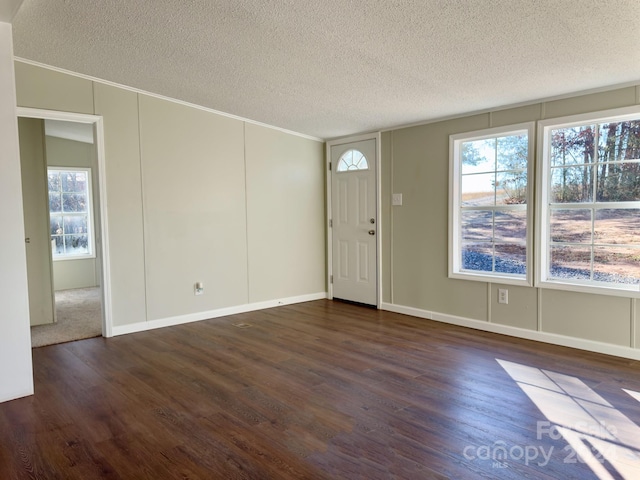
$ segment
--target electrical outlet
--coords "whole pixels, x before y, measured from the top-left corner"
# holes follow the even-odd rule
[[[194,284],[194,295],[198,296],[199,295],[203,295],[204,293],[204,286],[202,282],[198,282]]]
[[[503,304],[508,304],[508,289],[498,289],[498,303]]]
[[[402,206],[403,202],[403,195],[400,193],[395,193],[393,194],[392,195],[392,206]]]

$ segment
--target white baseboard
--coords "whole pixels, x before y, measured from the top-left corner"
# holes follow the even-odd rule
[[[246,304],[190,314],[153,320],[120,326],[113,326],[111,335],[115,336],[145,331],[160,328],[188,323],[253,311],[266,309],[281,306],[328,298],[326,292],[321,292],[317,293],[298,296]]]
[[[23,389],[15,390],[17,391],[5,392],[0,398],[0,403],[1,403],[21,398],[33,395],[34,391],[33,387],[31,388]]]
[[[540,331],[536,331],[461,317],[399,305],[387,303],[382,303],[380,307],[383,310],[441,322],[510,336],[589,351],[636,360],[640,360],[640,349],[572,337]]]

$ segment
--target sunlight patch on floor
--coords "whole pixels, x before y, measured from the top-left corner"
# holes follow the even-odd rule
[[[613,480],[620,477],[630,480],[640,478],[640,427],[593,390],[581,380],[576,377],[502,360],[496,360],[534,403],[551,423],[557,434],[550,428],[545,433],[564,438],[573,449],[576,459],[587,464],[600,480]],[[628,394],[640,402],[640,393],[623,389]]]

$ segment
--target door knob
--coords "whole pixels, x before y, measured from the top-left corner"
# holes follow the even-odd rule
[[[370,235],[375,235],[375,230],[369,230],[368,233]]]

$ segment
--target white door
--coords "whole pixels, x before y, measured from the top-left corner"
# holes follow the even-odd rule
[[[332,258],[333,298],[341,299],[377,306],[377,246],[378,224],[376,204],[376,139],[369,139],[362,141],[331,146],[331,182]]]

